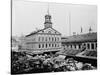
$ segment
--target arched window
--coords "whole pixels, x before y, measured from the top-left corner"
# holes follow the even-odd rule
[[[49,36],[49,40],[50,42],[50,38]]]
[[[41,45],[39,43],[39,48],[41,48]]]
[[[76,49],[76,45],[74,45],[75,50]]]
[[[79,50],[81,47],[81,45],[79,45]]]
[[[90,49],[90,44],[87,44],[87,48]]]
[[[72,45],[70,45],[70,48],[72,48]]]
[[[56,38],[55,36],[55,40],[56,42]]]
[[[94,44],[92,42],[91,47],[93,50],[94,48]]]
[[[86,46],[85,42],[83,45],[84,46]]]
[[[51,44],[49,44],[49,47],[51,47]]]
[[[46,44],[46,49],[47,47],[47,42]]]
[[[56,43],[55,46],[56,48]]]

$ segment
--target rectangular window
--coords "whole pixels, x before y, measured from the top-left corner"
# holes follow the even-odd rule
[[[72,45],[70,45],[70,48],[72,48]]]
[[[47,45],[46,43],[46,47],[47,49]]]
[[[58,46],[59,48],[59,43]]]
[[[91,47],[93,50],[94,48],[94,44],[92,42]]]
[[[74,45],[75,50],[76,49],[76,45]]]
[[[49,36],[49,40],[50,42],[50,38]]]
[[[90,49],[90,44],[87,44],[87,48]]]
[[[56,48],[56,43],[55,46]]]
[[[59,42],[59,38],[58,36],[58,40]]]
[[[56,38],[55,36],[55,40],[56,42]]]
[[[49,44],[49,47],[51,47],[51,44]]]
[[[79,45],[79,50],[81,47],[81,45]]]

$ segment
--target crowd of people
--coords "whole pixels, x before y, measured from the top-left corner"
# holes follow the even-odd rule
[[[48,54],[50,55],[44,54],[45,55],[40,54],[42,55],[35,55],[33,56],[28,54],[24,52],[11,52],[11,73],[14,74],[30,73],[36,73],[51,72],[55,72],[68,71],[83,70],[92,70],[97,68],[88,63],[85,63],[77,61],[72,58],[69,58],[65,59],[65,57],[60,55],[55,55],[57,54],[53,55]]]

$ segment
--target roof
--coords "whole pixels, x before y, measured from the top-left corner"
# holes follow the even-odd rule
[[[38,30],[31,33],[25,36],[27,37],[35,34],[41,31],[46,29],[45,27],[44,29]]]
[[[64,50],[61,52],[55,53],[58,54],[62,55],[75,56],[88,58],[96,58],[97,56],[97,51],[90,51],[86,50],[82,52],[79,50],[75,50],[71,49],[69,50]]]
[[[97,33],[95,31],[94,33],[90,33],[78,35],[69,36],[65,38],[66,37],[62,38],[62,42],[77,42],[90,41],[97,41]]]
[[[81,55],[85,56],[96,57],[97,57],[97,51],[86,51]]]
[[[46,29],[49,29],[47,28],[43,28],[45,29],[38,30],[31,33],[27,35],[26,36],[26,37],[37,34],[37,33]],[[52,29],[54,30],[58,32],[58,31],[53,28]],[[60,34],[61,34],[61,33],[60,32]]]
[[[71,55],[73,55],[74,56],[82,51],[79,50],[67,49],[68,50],[63,50],[63,51],[56,53],[58,54]]]

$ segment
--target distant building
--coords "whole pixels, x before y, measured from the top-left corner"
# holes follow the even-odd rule
[[[93,59],[97,59],[97,33],[86,33],[88,34],[75,35],[67,37],[62,37],[62,45],[64,50],[60,53],[62,53],[66,55],[72,56],[76,56],[86,58]]]
[[[25,47],[24,48],[28,51],[30,51],[35,52],[33,51],[38,52],[48,52],[57,51],[61,50],[61,33],[56,30],[52,27],[51,16],[49,13],[46,15],[45,16],[44,29],[38,30],[31,33],[27,35],[26,35],[24,39],[25,39]]]
[[[18,51],[19,47],[19,43],[16,39],[12,37],[11,40],[11,50],[14,51]]]
[[[67,37],[63,37],[62,40],[62,44],[64,48],[65,49],[69,49],[78,50],[82,50],[83,47],[87,48],[84,50],[97,50],[97,33],[86,33],[88,34],[75,35]]]

